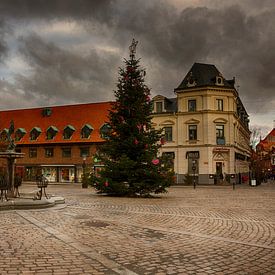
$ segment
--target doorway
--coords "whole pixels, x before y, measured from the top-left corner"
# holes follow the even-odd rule
[[[223,163],[221,162],[216,162],[216,177],[217,183],[221,183],[223,180],[223,169],[222,171]]]

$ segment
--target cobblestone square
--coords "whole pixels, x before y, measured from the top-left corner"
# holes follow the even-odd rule
[[[0,211],[0,274],[159,274],[275,274],[275,244],[274,240],[275,206],[275,182],[255,187],[237,185],[235,191],[229,186],[198,186],[195,190],[191,187],[172,187],[167,194],[162,194],[156,198],[148,199],[110,197],[97,195],[92,188],[84,189],[77,185],[48,185],[48,193],[64,197],[67,204],[39,210],[20,210]],[[37,189],[34,185],[24,184],[20,191],[29,192]]]

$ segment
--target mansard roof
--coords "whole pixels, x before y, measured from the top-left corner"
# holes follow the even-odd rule
[[[180,84],[175,90],[189,89],[189,88],[205,86],[217,86],[221,87],[234,88],[235,81],[234,78],[231,80],[226,80],[219,71],[216,67],[215,65],[210,64],[198,63],[194,63],[193,65]],[[223,85],[217,85],[216,82],[216,77],[222,77],[223,83]],[[190,79],[196,83],[192,87],[188,84],[190,80]]]
[[[16,142],[18,145],[23,144],[67,143],[80,142],[87,142],[87,139],[81,138],[81,131],[84,125],[90,125],[94,129],[89,140],[91,142],[100,142],[104,141],[100,135],[100,128],[108,119],[108,115],[112,102],[103,102],[101,103],[93,103],[58,106],[44,108],[44,107],[28,109],[20,109],[16,110],[0,111],[0,132],[4,129],[9,127],[10,121],[14,120],[15,130],[25,128],[26,133],[21,140]],[[63,137],[63,129],[69,125],[71,125],[75,130],[70,140],[65,140]],[[47,140],[46,132],[49,127],[54,126],[59,130],[53,140]],[[30,133],[32,129],[41,129],[41,133],[35,142],[30,140]],[[50,112],[45,112],[45,109],[50,109]]]

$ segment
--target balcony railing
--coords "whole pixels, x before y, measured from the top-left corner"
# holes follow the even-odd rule
[[[217,145],[225,145],[225,138],[223,137],[217,137]]]

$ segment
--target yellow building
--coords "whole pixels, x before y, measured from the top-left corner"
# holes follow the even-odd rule
[[[234,179],[237,183],[246,180],[249,173],[249,165],[251,152],[249,144],[250,132],[248,128],[248,115],[240,99],[237,91],[234,86],[235,80],[226,80],[214,65],[207,64],[195,63],[180,84],[175,90],[176,98],[169,98],[159,95],[153,98],[154,108],[153,122],[156,128],[163,128],[166,136],[166,142],[160,152],[174,155],[174,167],[177,178],[177,183],[183,183],[186,174],[196,175],[199,183],[213,184],[225,180]]]

